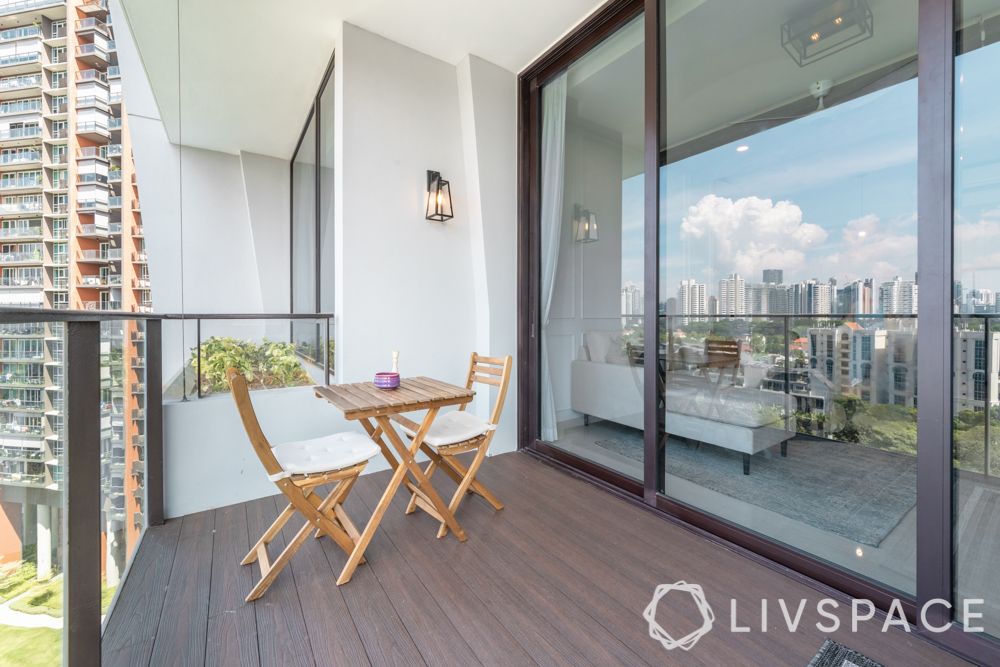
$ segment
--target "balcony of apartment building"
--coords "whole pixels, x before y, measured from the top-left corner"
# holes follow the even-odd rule
[[[4,55],[0,55],[0,77],[12,77],[39,72],[42,61],[42,52],[39,50],[28,50],[17,53],[11,53]]]
[[[106,69],[109,62],[109,57],[107,47],[98,43],[86,43],[76,46],[75,56],[80,63],[89,67],[101,69]]]
[[[0,476],[25,498],[45,490],[53,509],[23,509],[25,522],[65,546],[47,549],[67,602],[65,614],[39,635],[77,664],[815,664],[1000,664],[1000,589],[995,582],[1000,415],[1000,311],[972,312],[951,281],[922,269],[920,332],[915,314],[834,307],[843,270],[907,273],[916,248],[938,268],[962,265],[947,243],[993,245],[962,278],[982,291],[1000,238],[995,221],[995,66],[943,76],[955,48],[975,57],[1000,43],[1000,12],[954,20],[951,4],[920,0],[920,21],[899,3],[846,2],[857,11],[827,16],[822,25],[863,27],[862,39],[811,63],[805,58],[826,33],[790,20],[788,2],[743,9],[736,3],[615,2],[601,6],[555,0],[544,11],[520,0],[424,20],[447,2],[339,16],[331,5],[303,19],[208,2],[175,20],[185,33],[166,40],[163,5],[122,0],[130,16],[115,23],[126,81],[148,76],[152,95],[128,93],[130,138],[82,157],[141,174],[142,229],[118,195],[107,197],[108,226],[70,220],[74,311],[0,307],[0,326],[61,326],[65,428],[62,453],[39,462],[14,447]],[[342,504],[289,495],[312,475],[261,466],[271,449],[350,431],[374,453]],[[463,411],[490,455],[457,454],[456,468],[438,461],[446,440],[420,448],[434,420]],[[955,102],[978,81],[987,83],[977,123],[946,125],[971,107]],[[468,359],[472,351],[517,359],[514,374]],[[397,362],[405,387],[383,391],[372,380]],[[230,25],[234,40],[193,39],[206,25]],[[457,392],[456,405],[427,411],[443,382]],[[245,370],[250,396],[231,393],[229,366]],[[288,35],[282,63],[255,46]],[[951,206],[980,205],[952,235]],[[819,72],[832,72],[832,93],[809,93]],[[205,61],[254,75],[223,80]],[[73,211],[97,213],[96,195],[78,197]],[[33,413],[17,412],[0,424],[36,426]],[[491,416],[503,377],[511,377],[503,409]],[[930,69],[917,95],[915,52]],[[968,359],[953,387],[950,359]],[[930,211],[914,198],[933,187]],[[271,586],[248,602],[263,576]]]
[[[0,100],[5,100],[15,98],[20,98],[35,91],[40,91],[43,80],[42,74],[12,75],[0,73]]]

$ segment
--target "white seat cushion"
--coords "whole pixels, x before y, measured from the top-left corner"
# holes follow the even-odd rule
[[[494,425],[467,411],[451,411],[437,416],[425,438],[424,442],[433,447],[440,447],[460,443],[484,434],[488,431],[495,429]],[[416,436],[414,432],[404,426],[401,428],[410,436]]]
[[[272,481],[292,475],[318,473],[339,470],[367,461],[379,453],[379,449],[370,438],[357,432],[350,431],[337,433],[307,440],[289,442],[276,445],[271,449],[286,474],[273,476]]]

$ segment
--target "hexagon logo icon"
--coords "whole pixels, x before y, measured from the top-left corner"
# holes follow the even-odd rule
[[[661,643],[664,648],[669,651],[678,648],[687,651],[694,647],[701,637],[711,631],[715,618],[714,613],[707,601],[700,585],[679,581],[672,584],[661,584],[656,587],[651,601],[644,611],[643,616],[648,622],[650,636]],[[656,612],[659,601],[670,591],[678,591],[689,594],[701,616],[702,621],[700,627],[684,636],[676,639],[669,634],[656,620]]]

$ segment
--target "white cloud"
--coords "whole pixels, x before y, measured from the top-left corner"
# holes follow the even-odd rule
[[[876,214],[868,214],[847,222],[841,233],[841,243],[836,251],[815,260],[814,265],[820,277],[834,276],[842,283],[872,276],[878,282],[890,280],[897,275],[911,280],[916,266],[917,242],[915,218],[892,222],[883,221]]]
[[[720,267],[728,267],[751,280],[759,280],[762,268],[783,268],[787,272],[796,273],[806,268],[806,252],[827,240],[827,233],[821,226],[803,222],[802,210],[792,202],[767,199],[752,196],[734,200],[709,194],[690,207],[681,224],[681,238],[690,241],[707,243],[713,256],[713,263]]]

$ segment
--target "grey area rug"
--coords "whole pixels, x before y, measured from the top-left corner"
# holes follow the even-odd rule
[[[688,444],[669,438],[667,446],[667,472],[712,490],[866,545],[878,546],[916,503],[916,458],[848,443],[797,439],[788,442],[788,457],[780,457],[778,446],[752,456],[749,475],[742,475],[742,454],[716,446]],[[637,461],[643,460],[642,432],[630,430],[617,437],[596,440],[598,446]]]
[[[826,639],[819,651],[808,664],[807,667],[884,667],[883,665],[835,641]]]

